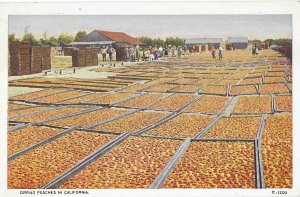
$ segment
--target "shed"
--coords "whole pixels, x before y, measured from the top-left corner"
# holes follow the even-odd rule
[[[200,46],[200,48],[208,50],[213,46],[216,48],[219,48],[222,42],[222,38],[193,38],[189,39],[185,39],[185,46],[187,46],[189,48],[197,46]]]
[[[235,49],[247,49],[248,43],[248,38],[246,37],[229,37],[227,41],[227,45],[231,46]]]
[[[123,32],[116,32],[97,30],[93,31],[82,38],[77,42],[75,42],[71,43],[72,46],[81,49],[88,47],[95,47],[99,48],[106,45],[113,45],[113,47],[131,46],[136,45],[141,45],[143,44],[140,40],[129,35]]]

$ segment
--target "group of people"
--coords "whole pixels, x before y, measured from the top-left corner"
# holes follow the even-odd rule
[[[215,59],[216,59],[216,49],[213,45],[211,49],[212,58]],[[222,52],[223,50],[221,46],[220,46],[218,50],[218,54],[219,60],[222,60],[222,56],[223,56]]]
[[[259,49],[256,43],[255,43],[252,48],[252,54],[253,56],[257,56],[259,53]],[[211,49],[211,54],[213,59],[216,59],[216,52],[217,50],[213,45]],[[218,54],[219,60],[222,60],[222,56],[223,56],[222,52],[223,50],[221,46],[220,46],[218,50]]]
[[[126,47],[125,50],[124,54],[125,56],[125,60],[128,61],[134,62],[135,61],[140,61],[140,59],[144,61],[152,61],[157,60],[160,58],[162,58],[170,55],[171,53],[172,57],[176,57],[181,58],[181,56],[185,53],[185,49],[180,46],[176,48],[175,46],[171,47],[172,46],[167,47],[167,46],[163,48],[164,47],[151,47],[142,49],[138,46],[134,46],[136,47]]]
[[[180,59],[183,54],[184,56],[187,52],[187,47],[182,47],[180,46],[176,48],[174,45],[172,48],[171,46],[170,52],[171,50],[172,57],[176,57]]]
[[[110,63],[112,60],[112,56],[115,51],[115,50],[112,46],[112,45],[107,46],[109,47],[103,46],[103,49],[102,47],[101,51],[103,62],[106,62],[106,58],[107,54],[109,55],[109,59]]]
[[[125,61],[129,61],[133,62],[142,60],[145,61],[152,61],[157,60],[160,58],[172,56],[170,57],[176,57],[179,59],[188,52],[187,48],[185,47],[177,46],[179,47],[173,46],[159,47],[155,47],[143,48],[143,49],[138,46],[133,46],[135,47],[126,47],[124,53],[125,57]],[[103,63],[104,61],[105,63],[107,54],[109,55],[109,61],[112,61],[112,57],[115,52],[116,52],[112,45],[108,45],[110,46],[103,46],[103,48],[99,51],[102,55]],[[221,46],[220,45],[218,49],[214,46],[212,46],[211,51],[210,50],[213,59],[215,60],[217,51],[218,51],[218,59],[222,61],[223,55],[223,50]],[[256,56],[257,54],[258,56],[259,50],[257,44],[255,43],[252,48],[252,55]]]
[[[140,47],[138,46],[134,47],[126,47],[125,50],[125,54],[124,52],[125,57],[125,61],[129,61],[134,62],[135,60],[139,61],[141,56],[140,53],[141,55],[140,51]]]

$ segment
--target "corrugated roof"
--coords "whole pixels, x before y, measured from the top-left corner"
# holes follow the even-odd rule
[[[185,44],[199,44],[199,45],[203,44],[216,43],[220,43],[222,42],[222,38],[193,38],[191,39],[187,39],[185,40]]]
[[[227,43],[248,43],[248,38],[246,37],[229,37]]]
[[[112,32],[108,31],[96,30],[98,33],[103,35],[108,38],[109,38],[114,41],[119,42],[125,42],[129,44],[143,44],[140,40],[129,35],[125,33],[121,32]]]

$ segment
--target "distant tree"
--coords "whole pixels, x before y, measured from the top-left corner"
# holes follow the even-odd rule
[[[177,38],[176,36],[175,41],[177,45],[178,46],[182,46],[183,48],[184,44],[184,40],[178,37]]]
[[[45,38],[40,38],[39,42],[43,45],[48,45],[49,43],[49,41],[44,39]]]
[[[283,46],[288,45],[292,45],[292,39],[287,38],[275,39],[267,38],[269,39],[267,39],[263,41],[257,40],[259,39],[249,40],[249,43],[253,44],[255,43],[260,44],[262,43],[269,44],[269,46],[274,45]]]
[[[274,42],[274,44],[279,46],[292,45],[292,39],[275,39]]]
[[[40,39],[41,44],[44,45],[50,45],[50,42],[48,38],[47,37],[47,32],[46,30],[43,34],[43,37],[41,38]]]
[[[274,44],[274,40],[272,39],[267,39],[263,41],[264,43],[269,44],[269,46],[273,45]]]
[[[58,46],[58,39],[56,37],[52,36],[49,38],[49,45],[52,46]]]
[[[173,46],[174,44],[177,48],[179,46],[183,46],[184,44],[184,40],[178,37],[169,37],[164,40],[163,40],[160,38],[154,38],[154,39],[144,36],[137,38],[140,40],[144,43],[146,47],[151,47],[149,46],[156,47],[160,47],[171,45]]]
[[[78,31],[74,38],[75,43],[76,42],[80,40],[82,38],[88,34],[84,31]]]
[[[38,41],[40,41],[42,45],[51,45],[52,47],[51,41],[50,43],[50,39],[39,38],[41,39]]]
[[[175,38],[171,37],[167,37],[165,41],[165,45],[173,45],[171,46],[175,45]]]
[[[146,47],[148,47],[153,46],[153,42],[152,38],[146,37],[147,36],[144,36],[137,38],[144,43]]]
[[[30,45],[41,45],[41,44],[40,40],[37,40],[33,34],[29,32],[30,26],[31,25],[26,25],[28,26],[25,26],[24,30],[24,34],[22,38],[22,41],[26,41],[30,43]]]
[[[43,39],[46,40],[47,40],[47,32],[46,30],[43,34]]]
[[[259,44],[261,43],[261,41],[257,39],[253,39],[255,40],[249,40],[249,43],[254,44],[256,43]]]
[[[41,43],[41,42],[37,40],[33,34],[28,32],[29,31],[26,31],[22,38],[22,41],[26,41],[30,43],[32,45],[40,45]]]
[[[15,34],[13,33],[8,35],[8,41],[10,42],[18,40],[15,38]]]
[[[67,46],[72,42],[73,42],[74,39],[73,36],[66,33],[61,33],[58,38],[58,44],[61,46]]]
[[[159,47],[161,46],[162,48],[164,45],[165,41],[159,38],[155,38],[157,39],[153,39],[153,41],[152,41],[154,46]]]
[[[184,40],[178,37],[174,38],[175,37],[168,37],[167,39],[166,37],[165,44],[166,45],[170,45],[178,47],[179,46],[183,46],[184,44]]]

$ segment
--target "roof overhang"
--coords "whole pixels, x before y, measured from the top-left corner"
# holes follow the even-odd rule
[[[73,42],[69,44],[74,45],[98,45],[96,44],[100,45],[104,45],[111,44],[115,43],[115,41],[97,41],[95,42]]]

